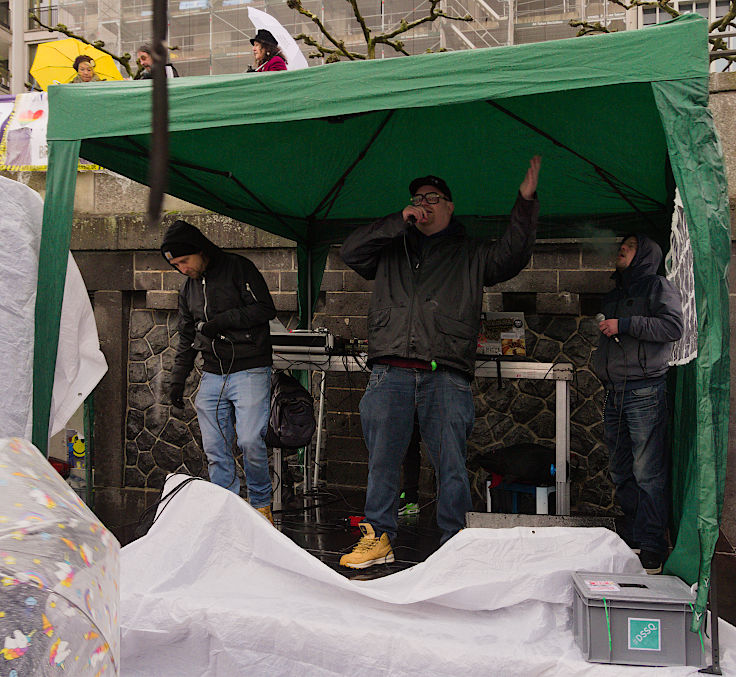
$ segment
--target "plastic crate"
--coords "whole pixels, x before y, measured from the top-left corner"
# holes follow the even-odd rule
[[[584,572],[575,572],[573,576],[574,591],[573,626],[575,639],[586,660],[593,662],[649,666],[703,666],[705,658],[700,635],[689,630],[692,618],[692,606],[696,595],[677,577]]]

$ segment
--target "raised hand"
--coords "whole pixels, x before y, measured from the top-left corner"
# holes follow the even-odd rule
[[[536,192],[538,182],[538,178],[541,164],[541,155],[536,155],[531,158],[529,168],[526,173],[525,177],[520,186],[520,192],[523,198],[527,200],[531,200]]]

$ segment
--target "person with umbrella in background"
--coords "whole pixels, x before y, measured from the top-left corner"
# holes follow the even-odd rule
[[[255,68],[249,67],[248,72],[282,71],[287,69],[286,58],[282,51],[279,47],[276,39],[270,31],[263,29],[259,29],[254,38],[250,40],[253,47],[253,51],[255,62]]]
[[[124,80],[112,56],[90,45],[73,38],[54,40],[39,44],[29,73],[43,91],[47,91],[50,85],[77,82]],[[93,73],[89,80],[82,77],[89,77],[89,71]]]
[[[94,61],[89,55],[78,55],[74,61],[73,66],[77,74],[71,82],[73,83],[96,82],[101,80],[94,71]]]

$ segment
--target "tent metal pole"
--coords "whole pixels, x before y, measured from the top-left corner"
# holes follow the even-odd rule
[[[321,461],[322,433],[322,427],[324,419],[325,391],[326,371],[321,371],[320,394],[317,425],[317,435],[315,447],[314,468],[313,484],[316,489],[319,485],[319,477]]]
[[[307,261],[307,311],[308,315],[307,322],[307,329],[311,331],[312,329],[312,308],[313,310],[312,301],[312,251],[311,247],[306,247]]]
[[[718,611],[717,578],[717,564],[714,556],[711,561],[711,583],[709,593],[709,603],[711,614],[710,618],[711,624],[711,658],[712,662],[710,666],[699,670],[700,673],[709,674],[721,675],[719,638],[718,623],[719,618]]]
[[[165,45],[167,28],[167,0],[153,0],[153,58],[152,75],[153,79],[152,98],[152,131],[149,158],[149,183],[150,189],[146,219],[148,227],[157,228],[161,222],[161,210],[167,183],[169,151],[168,142],[168,103],[167,80],[165,69],[168,51]]]

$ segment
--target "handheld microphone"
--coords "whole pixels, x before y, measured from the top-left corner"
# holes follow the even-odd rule
[[[406,220],[406,224],[407,223],[412,226],[416,226],[417,222],[416,217],[413,215],[409,215]]]
[[[598,313],[595,317],[596,321],[599,323],[605,321],[606,319],[605,315],[602,313]],[[614,335],[609,338],[612,338],[616,343],[620,343],[620,341],[618,335]]]

